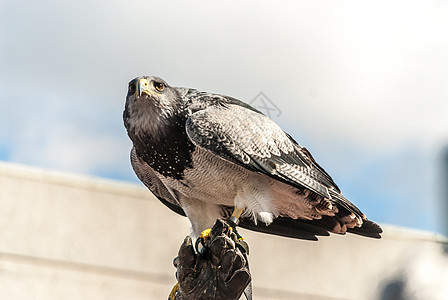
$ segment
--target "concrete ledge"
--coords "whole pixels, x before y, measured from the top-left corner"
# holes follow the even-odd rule
[[[142,186],[33,168],[0,162],[0,299],[166,299],[170,289],[175,282],[172,262],[184,237],[189,233],[189,221],[169,211]],[[385,232],[382,240],[374,240],[351,235],[323,237],[319,242],[302,241],[265,235],[246,231],[242,232],[251,247],[250,261],[252,270],[255,299],[381,299],[390,283],[401,282],[405,293],[414,295],[421,299],[448,299],[448,290],[444,282],[448,276],[448,260],[443,251],[448,241],[440,235],[383,225]]]

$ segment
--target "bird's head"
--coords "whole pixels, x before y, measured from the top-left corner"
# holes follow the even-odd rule
[[[182,104],[181,96],[177,88],[169,86],[163,79],[153,76],[141,76],[134,79],[129,82],[125,108],[123,117],[127,130],[140,131],[145,131],[148,133],[155,132],[160,129],[164,124],[168,124],[170,118],[182,111]]]

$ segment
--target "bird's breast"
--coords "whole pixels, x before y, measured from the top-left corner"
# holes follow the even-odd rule
[[[178,180],[168,177],[162,178],[162,181],[173,190],[178,191],[178,194],[189,199],[196,199],[205,202],[230,206],[234,206],[234,199],[240,188],[247,183],[248,179],[251,175],[249,171],[241,167],[223,159],[212,153],[197,146],[192,153],[191,158],[191,167],[184,170],[184,175],[182,179]]]
[[[195,150],[195,145],[191,142],[186,133],[184,128],[180,126],[173,126],[161,131],[157,134],[152,135],[148,134],[141,136],[137,136],[133,139],[136,150],[139,156],[143,158],[146,163],[157,172],[163,176],[179,180],[183,179],[184,177],[185,170],[192,167],[192,154]]]

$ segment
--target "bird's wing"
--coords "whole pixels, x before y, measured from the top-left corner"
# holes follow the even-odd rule
[[[187,216],[186,215],[175,196],[162,182],[157,176],[151,167],[142,159],[138,155],[134,147],[133,146],[130,156],[131,160],[131,164],[137,176],[152,193],[165,205],[173,211],[183,216]]]
[[[194,113],[187,119],[186,130],[189,137],[195,145],[210,151],[222,158],[254,171],[262,173],[276,179],[301,188],[306,188],[325,198],[331,198],[329,189],[339,192],[338,188],[331,178],[315,161],[306,149],[300,146],[287,134],[269,118],[261,114],[236,104],[226,104],[224,105],[214,105]]]
[[[255,172],[259,172],[300,189],[307,188],[319,196],[328,199],[337,204],[338,210],[335,216],[323,216],[319,219],[313,220],[295,220],[287,218],[279,219],[269,226],[261,227],[248,221],[242,220],[240,225],[249,229],[280,235],[302,238],[311,238],[323,234],[325,230],[340,233],[350,232],[376,238],[380,237],[381,229],[378,225],[366,219],[365,215],[352,203],[341,195],[340,191],[330,176],[317,163],[306,149],[298,145],[295,141],[270,119],[260,113],[246,108],[236,103],[220,103],[195,112],[186,120],[186,131],[189,137],[194,144],[213,153],[221,158],[244,167]],[[309,232],[310,236],[303,235],[303,232]]]

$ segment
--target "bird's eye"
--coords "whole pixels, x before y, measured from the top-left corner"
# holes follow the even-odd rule
[[[135,93],[136,89],[136,85],[134,83],[130,83],[129,86],[128,90],[130,94],[131,94]]]
[[[153,84],[154,86],[154,87],[157,91],[162,92],[164,90],[165,86],[165,84],[161,82],[157,82],[155,80]]]

